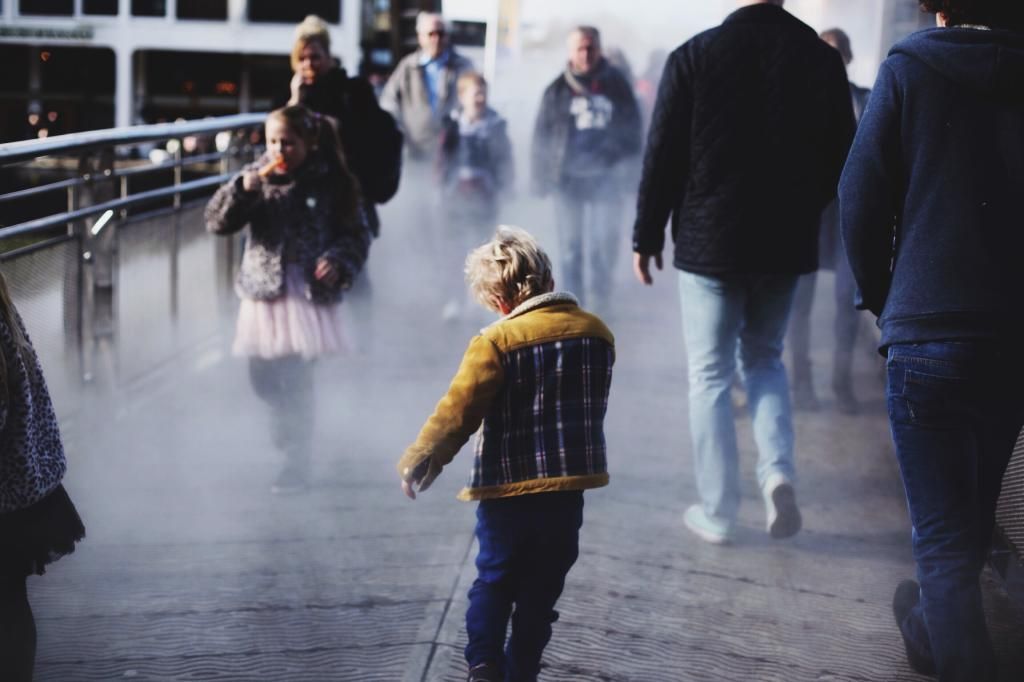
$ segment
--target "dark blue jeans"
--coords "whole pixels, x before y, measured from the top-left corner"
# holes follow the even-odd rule
[[[987,682],[995,679],[995,661],[984,619],[979,577],[989,552],[1001,482],[1024,418],[1024,399],[1021,390],[1022,373],[1020,353],[992,341],[936,342],[890,346],[888,353],[888,409],[913,529],[913,548],[921,590],[921,602],[900,626],[918,652],[934,660],[942,682]]]
[[[466,616],[468,639],[465,656],[470,667],[483,663],[500,665],[508,682],[536,680],[543,651],[551,636],[551,625],[559,617],[554,607],[563,589],[565,577],[578,557],[578,538],[583,516],[583,491],[568,492],[542,493],[482,501],[478,507],[476,533],[479,544],[479,553],[476,560],[478,576],[469,592],[469,606]],[[512,628],[506,648],[505,641],[510,615]]]

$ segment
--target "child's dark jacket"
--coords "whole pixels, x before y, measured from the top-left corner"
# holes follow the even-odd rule
[[[235,287],[239,297],[254,300],[273,300],[284,294],[285,264],[301,266],[307,285],[303,296],[317,304],[332,304],[341,300],[342,290],[351,284],[366,261],[371,236],[362,209],[349,217],[340,205],[337,176],[323,159],[313,156],[292,175],[272,175],[265,178],[259,190],[250,192],[243,188],[242,174],[255,171],[271,160],[266,156],[255,163],[249,165],[216,192],[206,209],[207,230],[217,234],[232,234],[249,225],[250,229]],[[332,287],[314,277],[317,260],[322,257],[331,262],[340,274],[338,282]]]
[[[608,484],[603,425],[614,360],[614,337],[600,319],[580,309],[573,295],[560,293],[534,297],[472,339],[448,391],[398,464],[399,474],[409,479],[420,465],[427,467],[420,489],[426,488],[482,424],[471,479],[458,497],[466,501],[535,493],[594,488]]]

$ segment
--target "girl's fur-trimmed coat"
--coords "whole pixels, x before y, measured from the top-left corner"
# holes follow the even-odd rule
[[[214,194],[207,206],[205,216],[208,231],[221,235],[234,233],[249,225],[250,229],[235,287],[239,297],[254,300],[272,300],[284,294],[285,264],[296,264],[302,268],[307,285],[303,295],[316,304],[333,304],[341,300],[343,290],[351,284],[365,263],[371,239],[363,208],[359,208],[354,216],[346,218],[339,202],[337,176],[325,160],[312,155],[294,174],[272,175],[264,179],[260,189],[252,192],[244,190],[242,176],[247,172],[254,172],[271,160],[268,155],[247,166]],[[339,281],[332,287],[314,278],[317,260],[322,257],[330,261],[339,272]]]

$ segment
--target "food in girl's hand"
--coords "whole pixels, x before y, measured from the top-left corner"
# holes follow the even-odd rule
[[[283,157],[278,157],[258,170],[258,175],[265,178],[279,168],[283,170],[285,169],[286,165]]]

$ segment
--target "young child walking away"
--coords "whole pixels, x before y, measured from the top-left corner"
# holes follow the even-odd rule
[[[41,368],[22,321],[11,300],[4,278],[0,273],[0,678],[6,682],[26,682],[32,680],[36,646],[36,628],[26,589],[26,578],[33,574],[43,575],[46,565],[71,552],[85,534],[81,519],[61,483],[67,465],[58,426]]]
[[[472,339],[448,391],[398,464],[403,490],[412,500],[432,482],[481,424],[471,478],[458,498],[480,501],[477,513],[478,575],[470,591],[466,623],[469,641],[465,651],[471,682],[536,680],[542,655],[558,615],[554,609],[568,572],[576,560],[583,508],[583,490],[608,484],[603,426],[614,359],[614,337],[600,319],[582,310],[571,293],[554,293],[550,259],[526,231],[501,226],[493,240],[468,254],[466,273],[472,292],[482,305],[504,316]],[[511,635],[506,645],[504,636],[511,616]]]
[[[438,166],[442,190],[442,204],[449,238],[442,248],[454,257],[447,301],[442,312],[443,319],[449,321],[458,318],[461,312],[460,302],[465,296],[465,286],[461,276],[462,262],[467,252],[487,239],[489,229],[498,222],[499,203],[504,195],[511,191],[514,180],[513,158],[505,119],[488,106],[486,80],[479,73],[467,72],[459,77],[456,84],[459,106],[444,123]]]
[[[286,456],[286,463],[271,490],[276,493],[296,493],[309,488],[313,424],[313,359],[344,348],[339,305],[343,291],[349,287],[366,260],[370,239],[360,206],[357,184],[345,165],[334,127],[325,119],[296,104],[271,112],[265,125],[267,153],[219,189],[206,207],[207,230],[217,234],[231,234],[249,225],[249,233],[235,287],[241,301],[232,353],[249,359],[250,380],[258,396],[269,405],[273,442]]]

